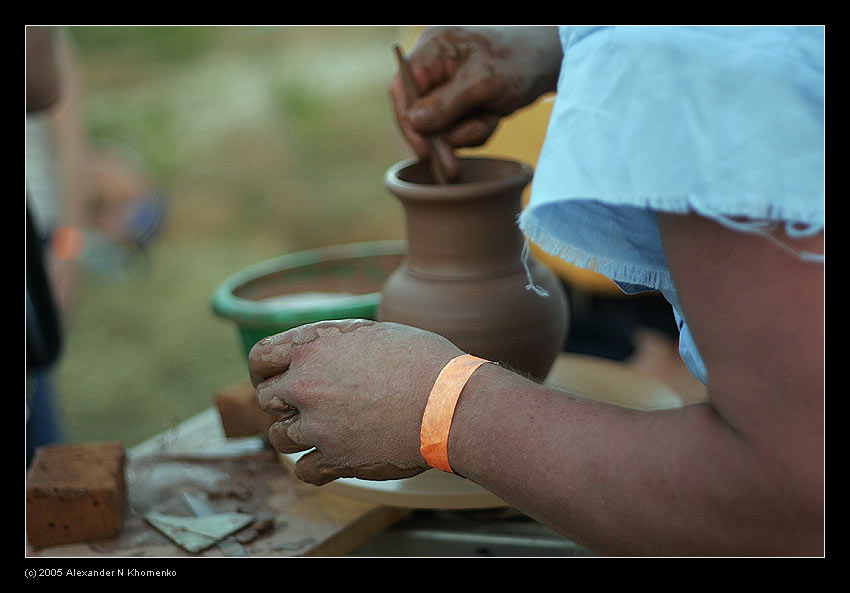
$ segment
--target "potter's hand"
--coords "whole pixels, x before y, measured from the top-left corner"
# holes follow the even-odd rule
[[[499,119],[532,102],[541,95],[556,89],[562,54],[557,27],[466,27],[432,28],[424,32],[417,46],[408,56],[412,74],[421,94],[419,99],[409,104],[399,73],[393,77],[390,89],[397,121],[402,133],[420,158],[429,159],[427,135],[439,134],[452,147],[477,146],[483,144],[496,129]],[[452,162],[444,163],[451,177],[461,167],[456,157],[450,156]]]
[[[343,477],[377,480],[405,478],[423,472],[429,467],[419,452],[419,429],[431,387],[443,366],[462,352],[447,340],[435,334],[403,325],[362,320],[342,320],[308,324],[267,338],[255,344],[249,355],[249,368],[260,406],[265,410],[284,417],[269,429],[269,442],[282,454],[315,449],[298,460],[294,470],[299,479],[318,485]]]

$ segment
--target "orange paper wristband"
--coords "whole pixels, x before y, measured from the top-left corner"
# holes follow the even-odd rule
[[[461,393],[472,374],[483,364],[491,361],[467,354],[451,359],[440,372],[430,393],[423,416],[420,431],[420,452],[431,467],[454,473],[449,463],[447,449],[449,434],[455,409]]]

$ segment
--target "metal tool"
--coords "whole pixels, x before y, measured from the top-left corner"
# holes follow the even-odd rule
[[[204,500],[183,490],[181,497],[185,503],[193,513],[200,517],[209,517],[214,516],[218,513]],[[245,549],[232,535],[229,535],[218,541],[217,545],[226,556],[237,557],[247,557],[249,555]],[[249,515],[252,519],[248,523],[253,522],[253,517]]]
[[[145,520],[179,546],[192,553],[198,553],[217,544],[225,538],[249,525],[254,518],[250,515],[236,512],[222,513],[202,517],[196,516],[182,516],[168,515],[154,511],[150,511],[144,516]]]

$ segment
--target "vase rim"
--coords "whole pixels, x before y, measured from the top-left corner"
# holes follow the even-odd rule
[[[402,172],[418,165],[424,166],[423,162],[417,158],[406,159],[396,163],[389,168],[385,175],[385,184],[391,191],[403,193],[406,198],[447,199],[468,198],[472,196],[484,196],[488,194],[503,191],[511,187],[525,187],[531,180],[533,176],[533,168],[527,162],[507,157],[477,156],[463,156],[459,158],[462,163],[477,162],[492,162],[505,164],[507,169],[514,165],[515,170],[493,178],[454,183],[442,185],[433,183],[419,183],[403,179],[399,176]]]

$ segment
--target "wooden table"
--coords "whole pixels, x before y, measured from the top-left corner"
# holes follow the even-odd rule
[[[243,546],[250,556],[341,556],[353,551],[369,539],[411,514],[411,510],[342,495],[331,488],[314,487],[296,479],[287,465],[257,437],[234,439],[225,437],[218,410],[211,407],[173,428],[131,449],[126,474],[129,501],[122,534],[113,540],[61,546],[37,551],[28,550],[27,556],[66,556],[167,557],[192,555],[173,543],[144,520],[145,513],[154,510],[175,515],[191,515],[180,495],[184,491],[209,497],[216,512],[240,510],[254,514],[271,513],[275,519],[275,528]],[[621,364],[583,356],[560,354],[547,380],[552,385],[602,401],[637,409],[655,409],[688,405],[702,401],[704,389],[681,392]],[[214,547],[200,554],[204,556],[223,556],[221,549]]]
[[[243,546],[249,556],[340,556],[351,552],[364,542],[409,514],[409,510],[348,498],[297,480],[286,465],[279,462],[277,455],[258,438],[225,439],[217,409],[209,408],[161,434],[132,448],[128,453],[126,476],[128,502],[122,533],[114,539],[52,547],[40,550],[27,549],[27,557],[145,557],[224,556],[218,545],[198,554],[192,554],[179,547],[145,521],[144,515],[151,510],[174,515],[192,515],[181,497],[181,491],[206,496],[216,512],[240,511],[274,517],[274,527]]]

